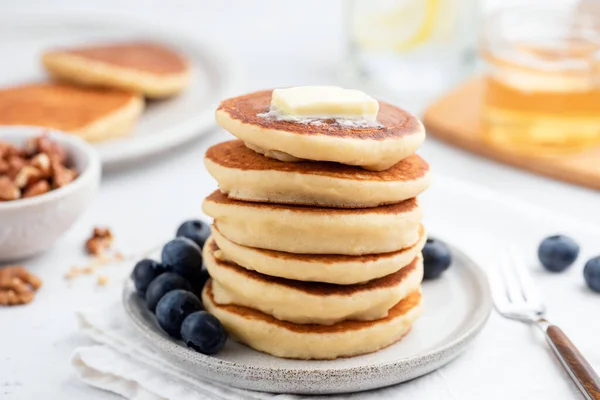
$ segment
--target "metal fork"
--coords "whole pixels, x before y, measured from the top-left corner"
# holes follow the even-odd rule
[[[544,334],[554,353],[586,400],[600,400],[600,378],[576,347],[560,329],[545,319],[546,308],[521,258],[517,256],[514,247],[508,247],[508,262],[504,259],[500,264],[500,275],[490,280],[495,308],[502,316],[537,326]]]

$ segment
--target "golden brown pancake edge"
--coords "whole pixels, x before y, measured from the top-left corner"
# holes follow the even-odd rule
[[[242,140],[231,140],[211,146],[205,154],[206,158],[215,163],[224,167],[245,171],[273,171],[316,175],[360,181],[372,181],[393,182],[412,181],[424,177],[430,170],[429,164],[416,154],[411,155],[387,170],[381,171],[369,171],[357,166],[351,166],[338,163],[317,161],[284,162],[263,156],[246,147]]]
[[[408,199],[398,203],[367,208],[356,208],[352,209],[334,208],[328,208],[300,205],[288,205],[272,203],[266,203],[241,201],[230,198],[219,190],[216,190],[205,199],[205,201],[217,203],[217,204],[256,208],[276,210],[282,210],[296,212],[301,212],[317,214],[335,215],[350,214],[358,215],[371,214],[398,214],[410,212],[414,210],[419,206],[416,198]]]
[[[273,258],[302,261],[300,262],[316,262],[320,264],[328,264],[348,262],[360,262],[365,263],[377,261],[386,258],[391,258],[411,250],[418,244],[418,240],[416,243],[409,247],[404,248],[400,250],[386,253],[373,254],[355,255],[327,254],[298,254],[259,248],[252,248],[253,251],[260,253]],[[425,230],[423,225],[419,225],[419,242],[425,234]],[[218,224],[215,220],[212,229],[220,232],[218,228]],[[209,239],[213,242],[215,242],[214,238]],[[242,245],[238,246],[247,247]]]
[[[0,124],[7,125],[29,125],[40,126],[70,132],[80,129],[118,110],[127,105],[138,96],[132,93],[118,90],[83,87],[61,83],[54,82],[52,83],[38,83],[22,85],[0,89]]]
[[[392,274],[363,283],[350,285],[339,285],[330,283],[298,281],[284,278],[266,275],[242,267],[232,262],[215,259],[216,264],[220,267],[229,269],[245,276],[245,278],[255,280],[267,284],[271,284],[283,286],[313,295],[322,296],[349,296],[358,292],[375,290],[395,286],[404,280],[417,269],[419,258],[417,257],[411,263]],[[209,250],[213,253],[219,249],[218,245],[212,240]]]
[[[90,61],[96,61],[118,67],[141,71],[159,75],[181,74],[187,72],[188,65],[185,59],[175,51],[167,47],[157,43],[147,42],[126,42],[121,43],[89,45],[83,47],[58,49],[50,51],[46,54],[69,54],[78,56],[86,59]]]
[[[254,309],[246,307],[234,305],[225,305],[215,303],[212,289],[212,279],[209,279],[204,289],[206,295],[210,300],[215,308],[219,308],[247,319],[258,320],[287,329],[287,330],[299,333],[318,334],[330,334],[355,330],[366,329],[379,324],[388,322],[405,314],[418,305],[421,300],[421,293],[418,289],[412,292],[406,297],[391,308],[388,312],[388,316],[378,320],[368,321],[345,320],[332,325],[304,324],[296,324],[286,321],[282,321]]]

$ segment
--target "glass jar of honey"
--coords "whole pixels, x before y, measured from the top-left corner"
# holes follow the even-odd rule
[[[482,37],[482,52],[487,68],[483,112],[484,129],[486,137],[496,145],[504,146],[519,151],[543,155],[578,151],[600,144],[600,20],[597,15],[576,10],[527,8],[520,8],[503,11],[491,17],[485,25]]]

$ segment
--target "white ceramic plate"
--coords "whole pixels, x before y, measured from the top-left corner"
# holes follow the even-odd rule
[[[148,102],[147,108],[135,129],[130,136],[95,145],[105,168],[115,168],[170,149],[205,133],[215,126],[214,111],[219,101],[233,94],[240,84],[240,76],[233,63],[221,52],[216,50],[216,44],[210,45],[197,38],[173,33],[174,28],[168,30],[131,21],[104,17],[76,16],[66,17],[0,16],[0,54],[11,54],[2,60],[0,86],[11,86],[15,84],[47,79],[38,59],[45,49],[61,46],[107,41],[145,39],[157,41],[177,49],[190,60],[193,72],[191,86],[182,94],[171,99]]]
[[[423,282],[424,306],[423,316],[416,322],[411,332],[401,341],[378,352],[362,356],[326,361],[310,361],[282,359],[262,353],[230,340],[217,356],[206,356],[189,349],[181,342],[171,339],[159,328],[154,317],[145,307],[144,301],[136,294],[130,281],[124,286],[123,303],[128,315],[139,330],[165,358],[199,377],[241,388],[268,392],[314,394],[347,393],[379,388],[406,381],[431,372],[449,362],[459,355],[483,327],[489,315],[492,303],[485,275],[473,261],[456,248],[452,248],[454,260],[452,267],[437,281]]]

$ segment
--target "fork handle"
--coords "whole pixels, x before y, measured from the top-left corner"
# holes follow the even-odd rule
[[[586,400],[600,400],[600,378],[592,367],[583,356],[562,330],[555,325],[548,324],[545,330],[547,339],[553,351],[563,366]]]

